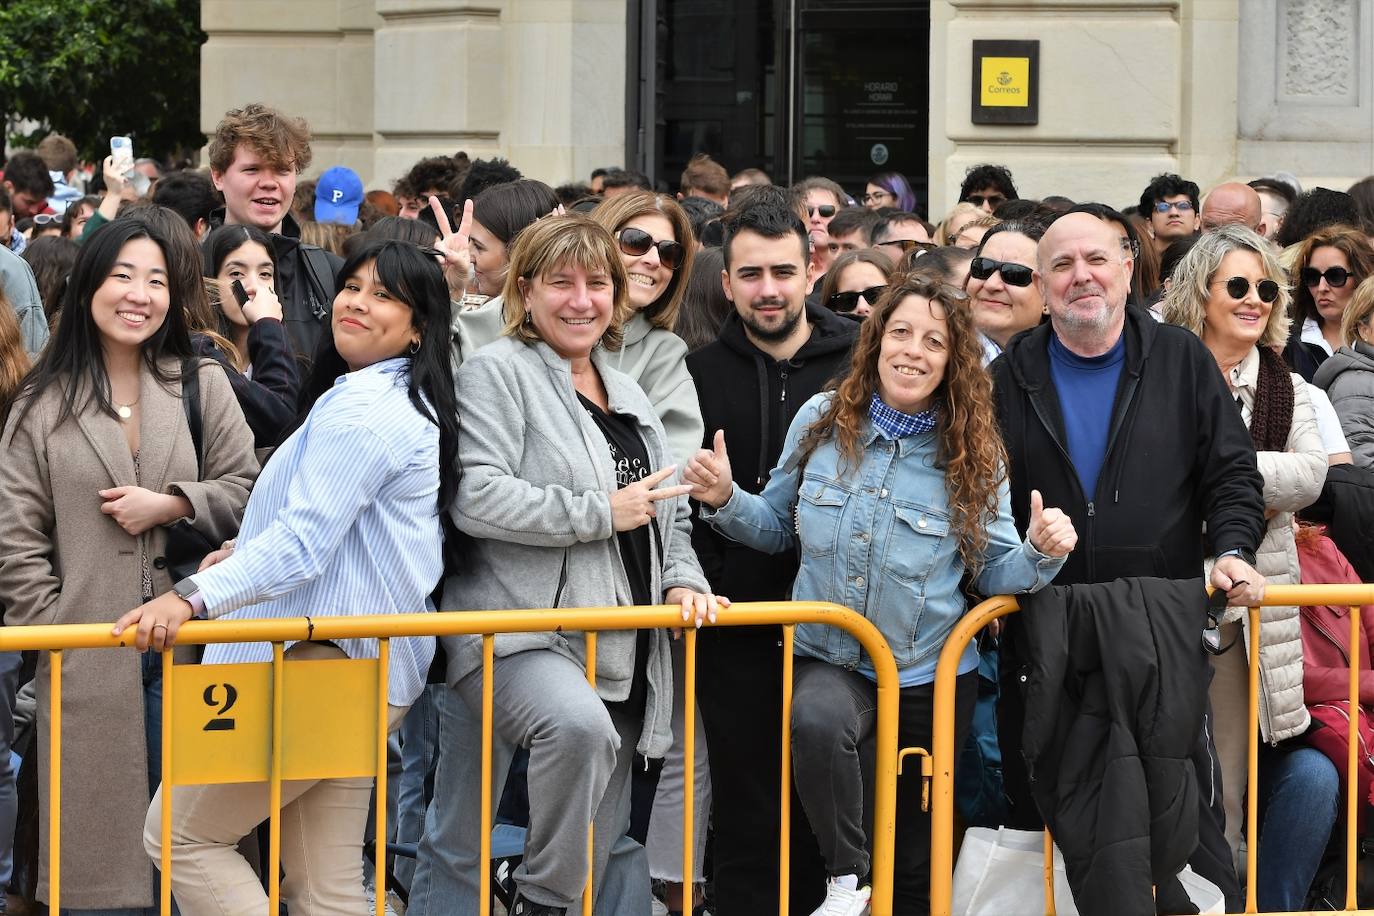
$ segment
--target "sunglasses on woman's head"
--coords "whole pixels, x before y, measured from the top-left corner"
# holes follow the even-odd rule
[[[857,306],[859,298],[862,297],[870,306],[874,305],[886,289],[886,285],[878,285],[860,291],[842,292],[833,294],[827,301],[827,307],[833,311],[842,313],[854,311]]]
[[[988,280],[993,273],[1000,272],[1003,282],[1008,285],[1018,287],[1028,287],[1033,280],[1033,269],[1027,266],[1011,262],[1002,262],[989,258],[980,256],[973,259],[970,264],[970,276],[977,280],[984,281]]]
[[[1250,281],[1244,277],[1236,276],[1228,279],[1213,281],[1217,283],[1226,283],[1226,293],[1234,300],[1243,300],[1249,292],[1251,285]],[[1279,283],[1266,279],[1258,281],[1255,285],[1256,292],[1261,302],[1272,303],[1277,299],[1280,291]]]
[[[1300,272],[1301,281],[1306,287],[1313,288],[1319,285],[1322,279],[1325,279],[1330,287],[1335,288],[1343,287],[1347,283],[1351,276],[1350,272],[1345,268],[1338,266],[1328,267],[1324,272],[1312,267],[1304,267]]]
[[[686,250],[680,243],[670,240],[655,240],[649,233],[636,228],[628,227],[621,230],[618,235],[618,244],[623,253],[633,256],[642,256],[652,248],[657,247],[660,263],[671,270],[676,270],[681,264]]]
[[[818,212],[821,217],[827,219],[833,217],[837,211],[836,207],[832,205],[822,205],[816,206],[808,204],[807,209],[808,217],[813,216]]]

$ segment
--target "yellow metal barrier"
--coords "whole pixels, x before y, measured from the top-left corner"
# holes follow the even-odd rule
[[[515,610],[266,620],[192,621],[178,631],[178,645],[253,642],[273,643],[271,665],[173,665],[171,651],[163,653],[162,769],[165,786],[201,782],[268,781],[270,803],[269,906],[276,913],[280,895],[280,785],[284,779],[374,775],[379,799],[386,796],[389,639],[415,636],[482,635],[483,643],[481,823],[491,824],[492,745],[494,634],[562,630],[587,632],[588,680],[595,684],[596,631],[681,627],[680,607],[649,607]],[[783,625],[782,795],[780,913],[786,916],[789,870],[791,657],[795,624],[822,624],[841,628],[860,642],[877,672],[876,752],[871,903],[873,916],[891,916],[899,690],[896,663],[882,635],[866,618],[838,605],[820,602],[735,603],[714,626]],[[50,652],[50,911],[60,907],[61,719],[61,664],[63,650],[131,647],[134,631],[112,638],[109,623],[0,628],[0,651],[43,650]],[[371,715],[354,689],[352,703],[335,703],[334,714],[363,703],[374,723],[348,731],[355,751],[327,761],[287,742],[301,713],[293,711],[291,692],[307,675],[349,681],[361,678],[376,712]],[[685,723],[684,876],[692,874],[694,733],[696,632],[686,629]],[[286,661],[284,642],[334,640],[378,638],[379,658],[373,661]],[[171,791],[163,791],[160,815],[162,842],[160,909],[165,916],[171,912]],[[177,739],[210,749],[218,762],[210,773],[182,767],[172,745]],[[480,913],[490,916],[490,830],[481,835]],[[240,738],[259,728],[258,752],[219,755],[216,740],[235,733]],[[178,697],[187,695],[184,682],[215,714],[206,722],[204,708],[183,709]],[[378,854],[376,914],[383,916],[386,893],[382,854]],[[385,849],[385,805],[376,805],[378,852]],[[233,727],[221,728],[210,723],[239,703]],[[589,916],[593,900],[590,872],[582,909]],[[359,732],[373,750],[356,753]]]
[[[933,742],[934,754],[931,861],[931,916],[949,916],[952,904],[954,785],[954,762],[959,749],[953,746],[955,685],[959,659],[969,641],[990,622],[1020,610],[1016,600],[1004,595],[987,600],[968,612],[942,648],[936,675]],[[1350,645],[1356,648],[1362,641],[1359,605],[1374,604],[1374,585],[1268,585],[1262,606],[1350,606]],[[1348,772],[1346,826],[1346,897],[1343,912],[1360,912],[1356,901],[1357,811],[1363,800],[1358,797],[1357,729],[1351,727],[1348,749]],[[1247,792],[1246,913],[1258,913],[1256,889],[1258,840],[1258,793]],[[1251,664],[1249,682],[1249,786],[1258,786],[1258,665]],[[1045,914],[1054,916],[1052,845],[1047,835],[1045,851]],[[1249,608],[1249,658],[1259,658],[1260,607]],[[1359,655],[1354,653],[1349,682],[1351,710],[1359,707]],[[1293,914],[1270,914],[1274,916],[1297,916]]]

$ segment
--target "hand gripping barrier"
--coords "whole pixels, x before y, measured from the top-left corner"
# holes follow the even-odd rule
[[[991,621],[1020,610],[1014,597],[1000,596],[986,600],[968,612],[943,646],[937,670],[934,705],[934,767],[931,858],[931,916],[950,916],[952,901],[954,786],[954,764],[959,748],[953,748],[955,683],[959,658],[968,642]],[[1350,646],[1359,646],[1363,637],[1359,605],[1374,604],[1374,585],[1268,585],[1261,606],[1350,606]],[[1357,791],[1358,765],[1358,728],[1349,729],[1345,820],[1346,896],[1342,912],[1361,912],[1356,901],[1357,811],[1361,800]],[[1253,840],[1246,845],[1246,914],[1257,913],[1258,792],[1247,792],[1246,836]],[[1258,712],[1259,666],[1249,665],[1248,725],[1248,786],[1258,786]],[[1046,831],[1044,881],[1044,914],[1055,915],[1052,841]],[[1249,608],[1249,659],[1258,659],[1260,642],[1260,606]],[[1350,709],[1359,707],[1359,663],[1351,665],[1349,681]]]
[[[491,824],[492,682],[495,634],[559,630],[586,631],[588,680],[595,685],[597,631],[681,627],[680,607],[545,609],[263,620],[194,621],[180,628],[177,645],[249,642],[272,643],[271,664],[173,665],[171,651],[163,652],[162,769],[164,786],[233,782],[270,783],[269,911],[277,912],[280,896],[280,805],[282,780],[374,776],[377,798],[385,798],[387,766],[389,639],[431,635],[482,635],[483,642],[481,815],[483,824]],[[898,677],[892,653],[876,628],[862,616],[838,605],[819,602],[739,603],[722,613],[716,626],[783,625],[783,661],[779,913],[788,913],[790,806],[790,736],[793,632],[796,624],[823,624],[842,628],[861,643],[877,671],[876,753],[871,902],[873,916],[891,916],[897,751]],[[130,647],[134,631],[112,638],[109,623],[0,628],[0,651],[36,650],[49,652],[49,899],[51,912],[60,910],[62,730],[62,657],[64,650]],[[694,730],[696,675],[696,631],[685,628],[685,678],[683,875],[692,875]],[[298,661],[284,658],[284,642],[331,640],[378,638],[377,660]],[[162,792],[160,913],[171,913],[171,791]],[[491,833],[485,829],[481,838],[480,904],[482,916],[491,914]],[[380,867],[375,914],[384,916],[386,870]],[[376,805],[375,836],[386,837],[386,805]],[[581,912],[591,916],[593,899],[590,868]]]

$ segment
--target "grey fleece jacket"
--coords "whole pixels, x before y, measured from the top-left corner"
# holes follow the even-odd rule
[[[1315,384],[1326,390],[1340,421],[1341,426],[1350,446],[1354,463],[1368,470],[1374,470],[1374,348],[1360,340],[1353,345],[1340,348],[1318,368],[1313,380]]]
[[[624,325],[622,349],[605,354],[607,364],[629,376],[644,390],[665,430],[672,461],[682,470],[704,441],[704,425],[694,382],[686,366],[687,345],[673,332],[654,326],[639,312]],[[463,309],[455,302],[451,327],[454,372],[480,348],[500,338],[503,330],[502,299],[498,295],[474,309]]]
[[[461,478],[452,518],[459,530],[477,539],[468,551],[464,570],[444,581],[443,607],[450,609],[509,609],[631,605],[633,601],[613,530],[609,497],[617,483],[607,443],[576,397],[569,364],[544,343],[529,344],[503,337],[467,358],[457,374],[460,411],[459,461]],[[658,597],[677,585],[704,592],[709,588],[691,545],[690,512],[686,498],[658,504],[650,592]],[[651,633],[645,722],[637,748],[646,757],[663,757],[671,742],[672,678],[667,636],[662,630]],[[649,400],[634,380],[609,366],[606,353],[598,349],[592,357],[607,391],[611,412],[635,417],[653,468],[671,463],[666,436]],[[634,670],[636,634],[631,630],[602,633],[597,644],[597,692],[611,702],[627,699]],[[539,649],[557,652],[583,665],[586,645],[581,632],[547,632],[497,635],[493,649],[498,657]],[[447,680],[452,685],[481,666],[481,636],[443,637],[448,659]]]

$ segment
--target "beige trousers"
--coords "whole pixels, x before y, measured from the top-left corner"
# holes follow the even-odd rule
[[[369,811],[373,778],[283,781],[281,789],[281,862],[284,873],[280,891],[293,916],[356,916],[367,909],[363,890],[362,843]],[[174,897],[183,916],[260,916],[268,911],[268,899],[256,870],[236,851],[238,841],[270,817],[268,782],[178,787],[172,788],[171,879]],[[161,858],[161,809],[164,786],[155,793],[145,823],[144,844],[155,863]],[[287,655],[295,659],[341,658],[344,654],[335,647],[299,643]],[[406,708],[389,707],[389,728],[394,731],[403,720]]]
[[[1236,641],[1227,652],[1210,658],[1214,673],[1209,692],[1213,716],[1214,741],[1222,776],[1223,803],[1226,821],[1225,836],[1233,856],[1233,865],[1238,865],[1245,815],[1244,803],[1248,778],[1248,685],[1249,671],[1243,628],[1239,621],[1220,626],[1221,645]]]

